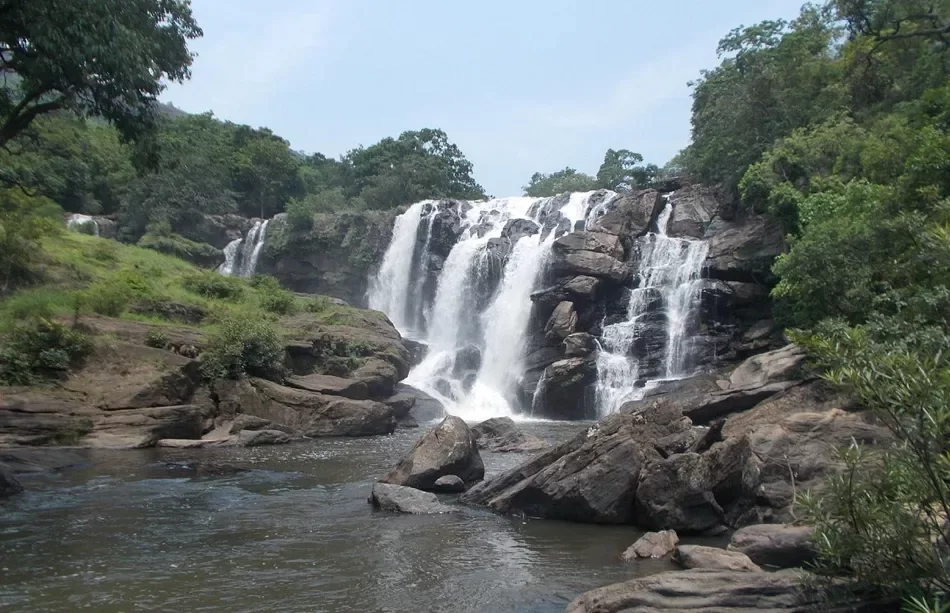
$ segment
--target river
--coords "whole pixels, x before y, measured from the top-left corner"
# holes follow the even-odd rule
[[[0,611],[61,612],[87,610],[103,613],[148,611],[312,613],[376,612],[481,612],[558,613],[578,594],[594,587],[669,568],[664,560],[624,564],[618,557],[640,534],[634,527],[597,526],[503,516],[458,505],[458,513],[432,516],[409,516],[373,511],[366,501],[374,480],[391,468],[423,432],[403,429],[390,437],[314,440],[278,447],[208,450],[81,451],[85,464],[50,475],[25,478],[26,494],[0,502]],[[537,422],[522,424],[524,431],[551,440],[564,440],[587,424]],[[523,455],[482,453],[489,476],[525,460]],[[189,461],[251,469],[221,476],[194,476]]]

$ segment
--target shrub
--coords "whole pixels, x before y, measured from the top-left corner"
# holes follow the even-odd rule
[[[57,208],[49,200],[39,197],[31,197],[18,188],[0,189],[0,288],[7,289],[19,282],[33,279],[36,275],[34,269],[36,254],[40,251],[40,240],[61,231],[62,222],[56,219],[54,215]]]
[[[325,296],[318,296],[308,300],[305,304],[305,310],[310,313],[318,314],[326,311],[332,307],[333,303]]]
[[[276,328],[268,322],[246,316],[228,318],[223,321],[216,333],[212,335],[208,347],[202,355],[202,370],[205,377],[210,380],[227,379],[239,379],[245,376],[255,376],[272,378],[281,376],[284,347]]]
[[[91,342],[85,334],[73,328],[46,319],[36,318],[15,326],[0,347],[0,383],[11,385],[30,385],[45,377],[52,376],[65,371],[88,354],[92,348]]]
[[[217,266],[224,261],[223,252],[209,244],[192,241],[177,234],[162,235],[149,233],[143,236],[138,242],[139,246],[147,248],[188,261],[198,266],[211,268]]]
[[[95,282],[84,293],[83,304],[93,312],[112,317],[118,317],[127,310],[131,297],[132,292],[129,287],[119,280]]]
[[[195,294],[208,298],[235,301],[239,301],[245,296],[245,283],[239,279],[222,275],[210,271],[188,275],[183,279],[182,284],[185,289]]]
[[[282,288],[278,280],[271,276],[261,275],[250,278],[250,285],[258,291],[260,304],[266,311],[280,315],[286,315],[294,313],[297,309],[296,298],[292,293]]]
[[[89,257],[98,262],[109,264],[113,264],[117,263],[119,259],[118,254],[118,244],[113,241],[107,240],[103,240],[91,246],[89,250]]]
[[[150,347],[162,349],[166,347],[169,341],[167,334],[162,329],[153,328],[148,331],[146,336],[145,345]]]

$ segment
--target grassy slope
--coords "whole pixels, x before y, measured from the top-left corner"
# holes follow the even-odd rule
[[[78,303],[83,312],[91,311],[97,295],[126,294],[129,303],[171,301],[202,308],[209,314],[197,327],[203,329],[212,328],[228,315],[246,315],[291,323],[294,317],[282,317],[268,311],[267,304],[275,292],[275,288],[266,284],[257,289],[244,279],[226,278],[198,268],[182,260],[152,250],[73,232],[47,238],[35,260],[44,283],[21,289],[0,301],[0,332],[22,319],[34,316],[65,317],[72,314]],[[293,297],[293,310],[307,314],[310,324],[354,325],[383,315],[334,304],[327,299]],[[210,297],[194,291],[195,279],[203,286],[213,285],[233,294],[230,298]],[[119,318],[144,320],[159,325],[168,323],[157,317],[134,314],[124,309]],[[293,332],[289,327],[281,326],[286,336]]]

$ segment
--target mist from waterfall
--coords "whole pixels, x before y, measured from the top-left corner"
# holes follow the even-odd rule
[[[596,402],[599,415],[613,414],[625,402],[642,398],[652,382],[641,381],[641,358],[650,357],[634,350],[635,344],[649,334],[656,334],[655,323],[647,319],[661,313],[665,335],[663,346],[664,356],[661,380],[677,379],[688,375],[690,346],[689,323],[694,321],[699,299],[701,271],[709,248],[705,241],[668,237],[667,230],[674,207],[666,201],[657,219],[657,230],[637,240],[640,254],[636,287],[631,292],[624,321],[604,326],[597,358]]]
[[[392,238],[376,277],[370,282],[369,305],[386,313],[402,335],[422,341],[429,347],[424,361],[413,369],[406,382],[438,398],[450,413],[472,420],[513,415],[518,402],[516,390],[520,382],[528,325],[532,310],[531,293],[538,289],[540,276],[555,239],[589,216],[596,193],[598,201],[615,197],[615,193],[604,190],[550,198],[514,197],[482,201],[418,202],[397,219]],[[436,214],[458,221],[462,233],[441,264],[433,297],[427,302],[422,291],[429,273],[429,255]],[[538,232],[515,236],[509,245],[502,236],[507,224],[515,220],[528,220],[536,224]],[[507,251],[503,257],[496,253],[501,244]]]

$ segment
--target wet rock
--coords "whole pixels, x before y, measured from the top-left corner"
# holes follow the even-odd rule
[[[467,484],[479,481],[484,477],[484,466],[478,451],[474,435],[464,421],[457,417],[448,416],[437,426],[429,431],[417,442],[413,448],[382,481],[388,483],[428,490],[433,488],[437,479],[447,475],[457,475]]]
[[[570,278],[566,281],[563,286],[564,291],[576,298],[592,301],[596,300],[600,286],[602,281],[595,277],[581,275]]]
[[[703,238],[706,228],[719,209],[720,205],[714,189],[700,185],[690,185],[671,193],[668,197],[669,204],[674,207],[667,230],[669,236],[685,238],[699,239]]]
[[[723,524],[724,515],[712,492],[713,485],[708,464],[702,455],[688,453],[674,455],[648,465],[641,473],[636,496],[636,524],[653,529],[673,529],[679,533],[698,534],[717,528]]]
[[[236,416],[229,430],[229,434],[237,434],[244,430],[261,430],[265,429],[273,423],[270,420],[255,416],[242,414]]]
[[[487,420],[472,427],[472,431],[479,448],[499,453],[508,452],[529,452],[538,451],[547,447],[547,443],[536,437],[526,435],[518,429],[514,421],[508,417],[500,417]]]
[[[399,384],[396,389],[397,394],[405,394],[415,398],[414,406],[411,411],[413,417],[417,420],[424,422],[432,421],[444,417],[445,413],[444,407],[442,403],[427,393],[405,384]]]
[[[549,267],[553,275],[560,277],[574,276],[579,275],[603,278],[618,283],[624,281],[629,275],[629,271],[624,263],[609,255],[590,251],[574,251],[562,253],[554,253],[550,262]]]
[[[410,415],[408,415],[401,418],[397,418],[397,428],[404,429],[415,429],[420,427],[418,421]]]
[[[477,345],[467,345],[456,352],[455,361],[453,368],[453,373],[457,375],[467,372],[476,371],[480,368],[482,361],[481,351]]]
[[[433,487],[433,491],[439,493],[460,493],[465,491],[465,484],[460,477],[453,475],[446,475],[436,480]]]
[[[532,409],[537,415],[557,419],[566,419],[571,420],[592,418],[595,414],[593,391],[593,385],[596,381],[596,364],[591,358],[568,358],[553,363],[545,369],[538,384],[535,403]]]
[[[164,462],[163,466],[167,476],[176,477],[222,477],[249,472],[250,469],[232,464],[200,460],[186,460],[184,461],[176,461]]]
[[[18,479],[14,476],[13,472],[0,463],[0,499],[18,494],[22,492],[23,488]]]
[[[636,238],[646,233],[660,211],[663,203],[660,193],[655,190],[649,189],[629,193],[622,196],[611,203],[605,213],[591,222],[588,226],[589,231],[609,233],[631,241]]]
[[[293,440],[292,436],[280,430],[273,430],[266,429],[262,430],[244,430],[238,434],[238,445],[248,447],[268,445],[274,445],[287,444]]]
[[[594,337],[586,333],[573,333],[564,338],[563,344],[565,357],[583,357],[594,353],[597,349],[597,345]]]
[[[828,610],[827,594],[806,587],[812,582],[799,571],[785,571],[766,573],[696,569],[663,573],[595,589],[583,594],[568,605],[564,613],[657,613],[667,611],[671,613],[708,613],[724,611],[731,613],[817,613]],[[892,600],[871,599],[857,587],[841,584],[843,605],[832,609],[836,613],[896,613],[900,610],[899,603]]]
[[[520,239],[524,237],[534,235],[540,232],[540,227],[535,222],[525,219],[513,219],[507,222],[502,231],[501,236],[508,239],[511,244],[515,244]]]
[[[572,302],[563,301],[557,306],[547,322],[545,329],[545,337],[551,339],[563,339],[574,333],[578,318],[577,313]]]
[[[433,494],[409,487],[382,483],[375,483],[368,501],[374,508],[384,511],[412,514],[435,514],[453,512],[452,508],[439,502],[438,498]]]
[[[447,379],[441,378],[436,380],[433,386],[436,391],[443,396],[450,399],[455,399],[455,395],[450,382]]]
[[[392,409],[394,417],[398,420],[405,418],[416,404],[417,398],[415,395],[403,392],[397,393],[380,401]]]
[[[203,433],[204,417],[202,409],[194,404],[136,409],[109,411],[95,418],[92,432],[79,440],[80,446],[120,449],[132,449],[152,447],[160,440],[168,438],[191,439],[199,439]]]
[[[572,232],[557,239],[552,245],[552,249],[555,254],[564,254],[583,251],[605,254],[619,260],[623,258],[623,248],[617,235],[600,232],[585,231],[581,232]]]
[[[814,561],[817,555],[817,550],[813,541],[813,528],[806,526],[789,526],[777,524],[762,524],[744,527],[734,533],[729,545],[729,550],[746,554],[755,564],[780,568],[794,568],[804,566]]]
[[[369,398],[369,388],[365,381],[361,381],[328,375],[320,374],[311,374],[309,375],[287,377],[286,382],[288,387],[309,391],[322,394],[341,396],[356,400],[365,400]]]
[[[623,552],[622,559],[626,561],[641,559],[660,558],[670,553],[675,549],[679,539],[675,531],[671,530],[666,530],[659,532],[652,532],[645,534],[636,541],[633,545]]]
[[[236,434],[218,438],[207,438],[198,440],[186,439],[164,439],[157,441],[156,446],[162,448],[187,449],[195,449],[233,447],[247,447],[284,444],[290,443],[293,439],[291,435],[282,431],[276,430],[260,429],[262,430],[241,430]]]
[[[706,569],[732,571],[759,572],[763,570],[747,556],[740,552],[705,546],[695,545],[681,545],[675,549],[672,560],[685,569]]]
[[[411,361],[409,365],[415,366],[421,363],[425,358],[428,353],[428,346],[424,343],[408,339],[403,339],[403,344],[409,352]]]
[[[369,400],[355,400],[292,388],[261,379],[252,378],[244,381],[224,381],[215,385],[222,414],[227,415],[239,412],[261,418],[295,429],[310,437],[341,436],[365,436],[391,433],[395,428],[395,421],[391,407]]]

